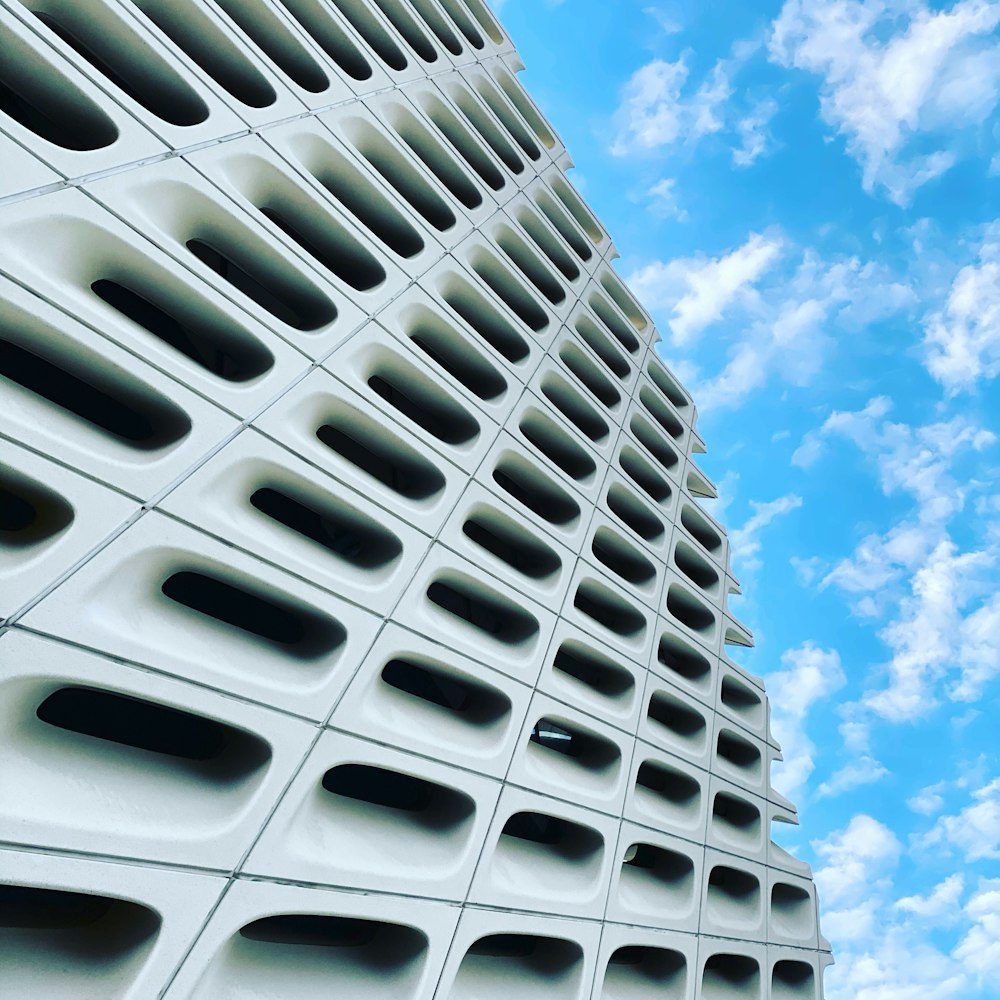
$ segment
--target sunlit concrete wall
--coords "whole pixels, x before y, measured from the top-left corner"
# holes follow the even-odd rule
[[[774,745],[763,686],[726,655],[752,639],[726,609],[732,579],[725,531],[698,503],[714,490],[691,456],[703,450],[691,399],[657,357],[655,327],[609,266],[617,252],[565,175],[567,152],[515,79],[521,65],[507,35],[478,0],[0,0],[0,995],[7,1000],[410,998],[775,998],[817,1000],[827,956],[808,867],[771,844],[771,823],[794,820],[794,808],[768,785]]]

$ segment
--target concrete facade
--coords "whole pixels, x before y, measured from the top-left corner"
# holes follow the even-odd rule
[[[522,67],[506,33],[478,0],[0,0],[0,773],[0,994],[7,1000],[109,1000],[351,997],[364,1000],[819,999],[828,958],[809,868],[771,843],[772,822],[795,822],[795,808],[769,786],[770,763],[779,757],[763,685],[727,655],[753,639],[726,607],[734,590],[725,530],[698,503],[715,489],[694,462],[702,448],[693,401],[657,356],[655,325],[614,273],[611,239],[566,179],[567,151],[516,80]]]

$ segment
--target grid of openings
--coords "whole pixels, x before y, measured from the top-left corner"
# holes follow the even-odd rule
[[[13,0],[0,6],[0,437],[0,731],[9,757],[0,773],[0,994],[93,1000],[344,996],[400,1000],[502,997],[820,1000],[827,955],[809,869],[771,842],[770,823],[795,821],[794,807],[769,787],[775,755],[764,689],[727,652],[753,639],[727,608],[732,579],[726,533],[701,504],[715,489],[691,458],[702,449],[693,402],[657,356],[658,332],[610,265],[618,252],[565,174],[569,157],[517,77],[522,63],[483,0]]]

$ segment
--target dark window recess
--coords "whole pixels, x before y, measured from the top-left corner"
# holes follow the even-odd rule
[[[681,737],[690,740],[703,740],[706,730],[705,718],[698,712],[692,709],[679,700],[663,692],[654,692],[650,699],[647,711],[648,718]]]
[[[425,111],[455,150],[493,191],[501,190],[506,182],[504,176],[497,168],[491,157],[485,154],[480,146],[468,130],[450,110],[437,98],[429,98],[425,102]]]
[[[607,499],[609,509],[626,525],[647,541],[654,541],[664,535],[664,527],[662,521],[627,489],[616,482],[609,487]]]
[[[332,302],[322,293],[312,290],[307,291],[273,275],[262,274],[251,263],[249,271],[213,245],[200,239],[191,239],[186,242],[187,249],[213,271],[278,319],[292,327],[305,331],[315,330],[336,320],[337,311]]]
[[[414,19],[399,0],[375,0],[379,8],[400,34],[421,59],[429,63],[436,62],[438,55],[433,45]]]
[[[509,818],[502,829],[501,839],[508,837],[526,841],[542,846],[566,860],[579,861],[587,859],[604,848],[604,840],[597,831],[561,818],[533,812],[518,812]]]
[[[560,234],[565,241],[583,261],[589,261],[593,255],[593,251],[567,216],[543,190],[536,194],[536,203],[541,211]]]
[[[197,769],[204,777],[219,780],[242,779],[265,764],[271,756],[268,746],[259,738],[219,722],[155,703],[95,688],[65,687],[52,693],[37,707],[36,714],[41,721],[57,728],[132,748],[182,759],[204,766]]]
[[[708,880],[709,892],[715,891],[742,903],[749,903],[759,898],[760,884],[757,878],[746,872],[724,866],[716,866],[712,870]]]
[[[442,336],[433,327],[418,327],[408,334],[412,342],[417,346],[438,366],[453,377],[481,400],[494,400],[507,390],[507,383],[494,366],[453,338]]]
[[[541,580],[551,576],[561,569],[561,561],[557,553],[542,541],[533,537],[520,527],[505,517],[486,517],[474,515],[465,521],[462,531],[469,539],[519,572],[532,579]]]
[[[439,440],[452,445],[464,444],[478,436],[479,426],[471,415],[455,403],[444,404],[426,391],[406,393],[396,384],[384,375],[376,374],[368,378],[368,385],[375,393],[405,416]]]
[[[60,965],[66,964],[75,971],[77,967],[110,963],[153,938],[159,932],[160,918],[150,908],[128,901],[100,895],[9,884],[0,886],[0,927],[20,931],[17,965],[32,957],[41,969],[51,960],[53,949],[59,947]],[[51,939],[58,933],[58,943]]]
[[[60,23],[48,13],[36,11],[36,17],[116,87],[155,116],[171,124],[179,126],[193,126],[205,121],[210,112],[200,96],[178,77],[170,67],[147,51],[138,59],[120,50],[115,41],[102,33],[97,22],[84,17],[73,16],[73,27]]]
[[[444,477],[435,466],[417,454],[415,450],[386,433],[385,429],[354,411],[343,414],[318,428],[317,437],[321,442],[357,468],[407,499],[426,500],[438,494],[445,486]]]
[[[413,115],[395,108],[392,118],[393,128],[416,156],[458,201],[468,209],[477,209],[483,202],[483,197],[464,170],[457,162]]]
[[[650,378],[670,402],[679,410],[685,409],[688,405],[688,401],[679,388],[660,366],[650,361],[647,367],[647,372]]]
[[[541,388],[544,395],[574,426],[590,440],[596,442],[603,440],[608,436],[609,430],[607,423],[559,376],[552,375],[543,381]]]
[[[320,5],[311,3],[310,0],[278,0],[288,12],[317,43],[322,50],[352,79],[360,81],[369,79],[372,75],[372,68],[359,49],[335,20],[327,15]]]
[[[451,98],[478,134],[513,174],[518,175],[524,172],[524,164],[504,135],[489,117],[480,103],[463,86],[457,85],[451,89]]]
[[[354,240],[341,233],[337,233],[327,220],[319,218],[307,219],[300,216],[293,221],[288,217],[292,213],[286,208],[277,209],[265,206],[259,210],[295,243],[326,269],[357,290],[366,291],[376,287],[386,279],[385,271],[375,258]]]
[[[773,970],[773,986],[779,986],[791,991],[789,995],[798,995],[808,1000],[815,995],[815,974],[812,966],[806,963],[792,960],[782,960],[775,963]]]
[[[456,790],[409,775],[376,766],[351,763],[336,766],[325,773],[322,780],[323,789],[333,795],[409,814],[409,821],[443,832],[464,822],[475,813],[475,804],[469,796]]]
[[[447,231],[455,225],[456,217],[444,201],[396,148],[381,135],[365,123],[358,122],[354,130],[356,134],[354,141],[360,153],[399,195],[407,202],[434,228],[442,232]]]
[[[644,843],[632,844],[626,856],[630,858],[622,863],[631,869],[641,871],[646,877],[673,887],[679,887],[692,880],[694,868],[692,860],[683,854]]]
[[[611,530],[601,526],[596,532],[592,544],[592,551],[597,560],[628,583],[640,586],[655,578],[656,570],[652,562],[640,552]]]
[[[680,540],[675,547],[674,561],[679,570],[701,588],[709,590],[715,587],[719,582],[719,574],[709,563],[695,552],[693,548]]]
[[[331,962],[344,961],[363,969],[370,974],[392,974],[419,959],[427,949],[427,937],[417,929],[398,924],[355,918],[310,914],[280,914],[259,919],[241,928],[238,934],[248,941],[270,944],[326,948],[347,951],[348,955],[330,955]]]
[[[262,595],[200,572],[183,571],[171,575],[161,586],[162,593],[168,598],[198,613],[269,641],[300,658],[312,658],[330,652],[340,646],[346,637],[343,627],[333,619],[291,604],[277,595]]]
[[[459,0],[441,0],[441,4],[462,33],[473,47],[477,49],[483,49],[485,42],[475,25],[461,5]],[[502,39],[497,38],[496,41],[499,45]]]
[[[182,319],[168,312],[163,303],[158,304],[117,282],[107,279],[100,279],[92,283],[91,289],[99,298],[156,337],[212,373],[230,382],[245,382],[258,377],[273,368],[274,360],[269,350],[247,334],[236,336],[216,322],[192,316],[193,309]]]
[[[754,771],[759,767],[761,759],[761,753],[759,749],[746,740],[727,730],[719,732],[717,743],[717,755],[740,769]]]
[[[398,73],[407,67],[408,61],[404,54],[377,18],[365,5],[354,0],[331,0],[345,18],[353,27],[382,62]]]
[[[163,4],[161,0],[133,0],[137,7],[169,38],[224,90],[238,101],[249,107],[264,108],[276,103],[277,95],[269,82],[211,18],[192,3],[176,3]]]
[[[258,510],[294,531],[316,542],[353,565],[368,569],[382,568],[397,558],[402,550],[401,542],[394,534],[382,528],[366,516],[344,505],[330,501],[320,502],[305,496],[298,498],[278,489],[263,486],[251,495],[250,502]]]
[[[722,546],[722,539],[703,517],[689,505],[684,505],[681,512],[681,522],[684,528],[705,548],[712,553]]]
[[[721,700],[724,705],[736,713],[744,715],[753,715],[760,709],[762,702],[760,696],[747,686],[727,676],[723,679],[721,687]]]
[[[218,0],[219,5],[276,66],[282,72],[299,87],[310,93],[321,93],[330,86],[330,81],[320,66],[284,25],[279,18],[262,4],[251,4],[243,0]]]
[[[537,333],[545,329],[549,322],[547,315],[519,281],[498,260],[484,253],[475,256],[471,263],[474,270],[480,277],[527,327]]]
[[[539,720],[532,729],[529,739],[532,743],[573,760],[578,765],[588,770],[596,772],[604,771],[620,763],[621,755],[618,746],[612,742],[596,735],[564,724],[556,720],[546,717]]]
[[[493,479],[503,490],[547,522],[560,526],[571,524],[580,516],[580,507],[567,493],[519,457],[502,458],[493,473]]]
[[[698,632],[710,631],[715,625],[715,617],[712,611],[689,593],[673,583],[668,589],[666,605],[669,613],[676,619],[693,631]]]
[[[441,43],[452,55],[460,55],[464,50],[461,42],[430,0],[411,0],[412,5]]]
[[[592,457],[565,433],[545,417],[529,411],[520,420],[518,428],[527,441],[554,464],[574,480],[581,481],[593,476],[596,471],[596,464]]]
[[[608,408],[617,407],[621,400],[621,395],[610,381],[586,356],[574,343],[564,343],[559,349],[559,356],[569,369],[598,401]]]
[[[627,351],[633,354],[638,351],[640,344],[632,331],[618,316],[614,311],[610,303],[598,294],[592,294],[588,300],[590,306],[605,326],[615,337]]]
[[[635,783],[675,807],[686,808],[695,807],[700,799],[700,786],[695,779],[667,766],[651,761],[644,761],[640,766]]]
[[[470,964],[470,985],[479,990],[484,982],[499,985],[503,993],[514,995],[527,983],[536,984],[542,995],[553,982],[561,982],[582,962],[583,954],[581,947],[575,942],[564,939],[523,935],[497,934],[483,937],[470,946],[461,965]],[[456,983],[461,982],[463,975],[461,966]],[[511,982],[516,985],[510,990]]]
[[[432,583],[427,591],[427,598],[446,612],[466,622],[473,627],[506,644],[516,645],[537,635],[539,627],[536,619],[529,613],[504,599],[475,592],[475,581],[455,580],[455,586],[438,580]]]
[[[578,318],[574,325],[578,335],[591,349],[614,375],[622,380],[627,378],[631,370],[629,364],[623,355],[613,346],[605,335],[599,331],[597,327],[588,316],[583,315]]]
[[[480,80],[476,88],[479,96],[521,148],[531,159],[538,160],[541,154],[537,145],[528,131],[512,109],[507,105],[498,91],[490,85]]]
[[[404,258],[412,258],[424,250],[424,242],[416,230],[382,193],[342,156],[329,147],[323,147],[323,168],[314,172],[315,178],[365,228],[397,255]]]
[[[653,990],[680,987],[683,991],[683,986],[686,981],[686,960],[683,954],[672,950],[642,946],[625,946],[617,949],[610,957],[605,982],[609,984],[615,983],[634,988]],[[623,996],[632,995],[632,989],[627,989]]]
[[[25,548],[50,540],[66,529],[74,520],[74,511],[70,504],[60,496],[43,485],[0,464],[0,547]]]
[[[713,805],[713,819],[722,824],[743,833],[755,835],[759,829],[761,821],[761,815],[758,809],[750,803],[742,799],[727,793],[717,793]]]
[[[571,640],[562,643],[557,651],[553,664],[553,669],[574,678],[599,695],[614,699],[630,697],[635,687],[635,681],[630,672],[584,646]]]
[[[648,387],[642,386],[640,390],[639,397],[642,404],[650,414],[673,439],[681,439],[684,434],[684,428],[680,421],[666,405],[658,399]]]
[[[574,606],[580,611],[614,633],[626,638],[638,636],[646,630],[646,620],[644,615],[623,599],[602,584],[589,580],[584,580],[579,586],[574,599]]]
[[[4,52],[0,64],[0,111],[42,139],[66,149],[88,151],[107,147],[118,139],[119,131],[113,121],[89,98],[56,69],[45,64],[43,72],[39,72],[39,56],[8,29],[0,29],[0,51]]]
[[[558,305],[565,301],[566,295],[561,285],[522,240],[509,227],[503,226],[497,237],[497,243],[532,285],[553,304]]]
[[[711,672],[711,665],[707,658],[692,647],[675,636],[664,633],[659,643],[657,655],[659,663],[690,682],[699,684],[707,680]]]
[[[726,992],[732,991],[735,995],[758,995],[760,978],[760,970],[757,962],[748,956],[729,954],[715,954],[708,958],[704,966],[703,991],[720,989]]]
[[[491,726],[510,713],[510,700],[495,689],[456,677],[429,664],[409,659],[395,658],[385,665],[381,673],[381,680],[392,688],[448,711],[465,723],[477,726]]]
[[[654,431],[649,423],[635,415],[630,423],[630,429],[633,434],[665,470],[669,470],[675,467],[679,461],[678,455],[672,447]]]
[[[632,447],[624,447],[621,452],[619,462],[621,468],[650,498],[659,503],[665,503],[670,499],[672,491],[668,482],[655,472],[651,466]]]
[[[150,451],[173,444],[187,435],[192,427],[186,414],[152,389],[137,383],[129,384],[131,377],[115,368],[95,366],[85,380],[53,361],[31,352],[5,339],[0,339],[0,374],[86,422],[135,448]],[[65,361],[68,366],[79,362],[66,351]]]
[[[507,360],[517,364],[529,355],[528,345],[518,332],[477,293],[464,282],[453,289],[444,289],[441,296],[469,326],[477,334]]]

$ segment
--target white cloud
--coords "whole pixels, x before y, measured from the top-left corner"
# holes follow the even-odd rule
[[[729,536],[733,564],[740,572],[753,571],[759,567],[761,561],[757,558],[761,545],[759,534],[777,518],[803,506],[801,497],[793,494],[788,494],[767,502],[750,501],[750,505],[754,512],[742,526],[731,530]]]
[[[821,863],[814,876],[827,910],[831,912],[854,907],[870,900],[890,885],[889,877],[896,867],[901,853],[901,844],[892,830],[867,814],[856,814],[844,829],[830,834],[827,838],[811,843]]]
[[[717,112],[732,94],[726,63],[720,60],[693,94],[685,93],[689,75],[686,55],[674,62],[655,59],[636,70],[623,88],[621,102],[614,116],[616,135],[611,147],[611,153],[616,156],[654,152],[681,142],[695,142],[702,137],[722,129],[723,123]]]
[[[851,761],[818,787],[816,794],[818,798],[834,797],[867,784],[876,783],[891,773],[886,767],[869,755],[864,755]]]
[[[664,178],[648,189],[646,194],[649,201],[652,212],[662,218],[668,218],[683,222],[688,219],[688,212],[680,207],[677,200],[675,188],[676,184],[676,178]]]
[[[925,787],[916,794],[907,800],[907,806],[913,811],[921,815],[930,816],[940,811],[944,805],[944,798],[941,793],[945,787],[945,782],[940,782]]]
[[[978,262],[962,267],[952,283],[947,301],[941,310],[932,313],[925,319],[924,342],[928,372],[952,395],[973,388],[979,380],[995,378],[1000,372],[1000,220],[990,225],[986,237],[978,251]]]
[[[918,838],[918,846],[925,849],[932,847],[953,848],[961,852],[967,863],[985,859],[1000,859],[1000,779],[995,779],[972,793],[973,803],[954,815],[941,816],[930,831]]]
[[[913,915],[928,924],[943,925],[957,921],[961,915],[960,901],[965,889],[965,881],[962,874],[956,873],[949,876],[932,889],[929,894],[908,896],[897,900],[894,905],[896,909]]]
[[[892,201],[905,206],[916,189],[949,169],[957,160],[957,151],[947,146],[945,134],[983,122],[995,106],[1000,88],[1000,46],[990,37],[1000,20],[1000,6],[988,0],[962,0],[946,11],[933,11],[924,0],[786,0],[768,41],[771,58],[782,65],[801,69],[823,77],[820,104],[822,118],[846,139],[847,151],[861,163],[865,190],[883,189]],[[936,135],[946,147],[918,153],[912,146],[926,147],[925,135]]]
[[[813,706],[838,690],[847,682],[836,650],[823,650],[808,642],[784,653],[781,659],[783,670],[767,674],[766,681],[771,707],[774,735],[781,745],[784,761],[775,767],[775,781],[785,795],[796,798],[814,769],[815,747],[806,732],[807,718]]]
[[[767,127],[779,108],[777,102],[769,98],[758,102],[749,113],[736,123],[736,129],[741,142],[740,146],[732,149],[733,164],[738,167],[748,167],[767,151],[769,137]]]
[[[965,906],[965,914],[973,921],[973,925],[956,948],[953,954],[969,972],[975,974],[980,987],[992,987],[1000,976],[1000,879],[981,880],[977,890]]]
[[[673,315],[667,320],[674,345],[688,345],[698,333],[721,318],[730,305],[741,298],[753,295],[753,286],[777,260],[782,248],[781,237],[769,238],[752,232],[743,245],[718,258],[678,258],[666,263],[657,261],[645,266],[626,279],[628,284],[649,309],[656,311],[670,311]]]

